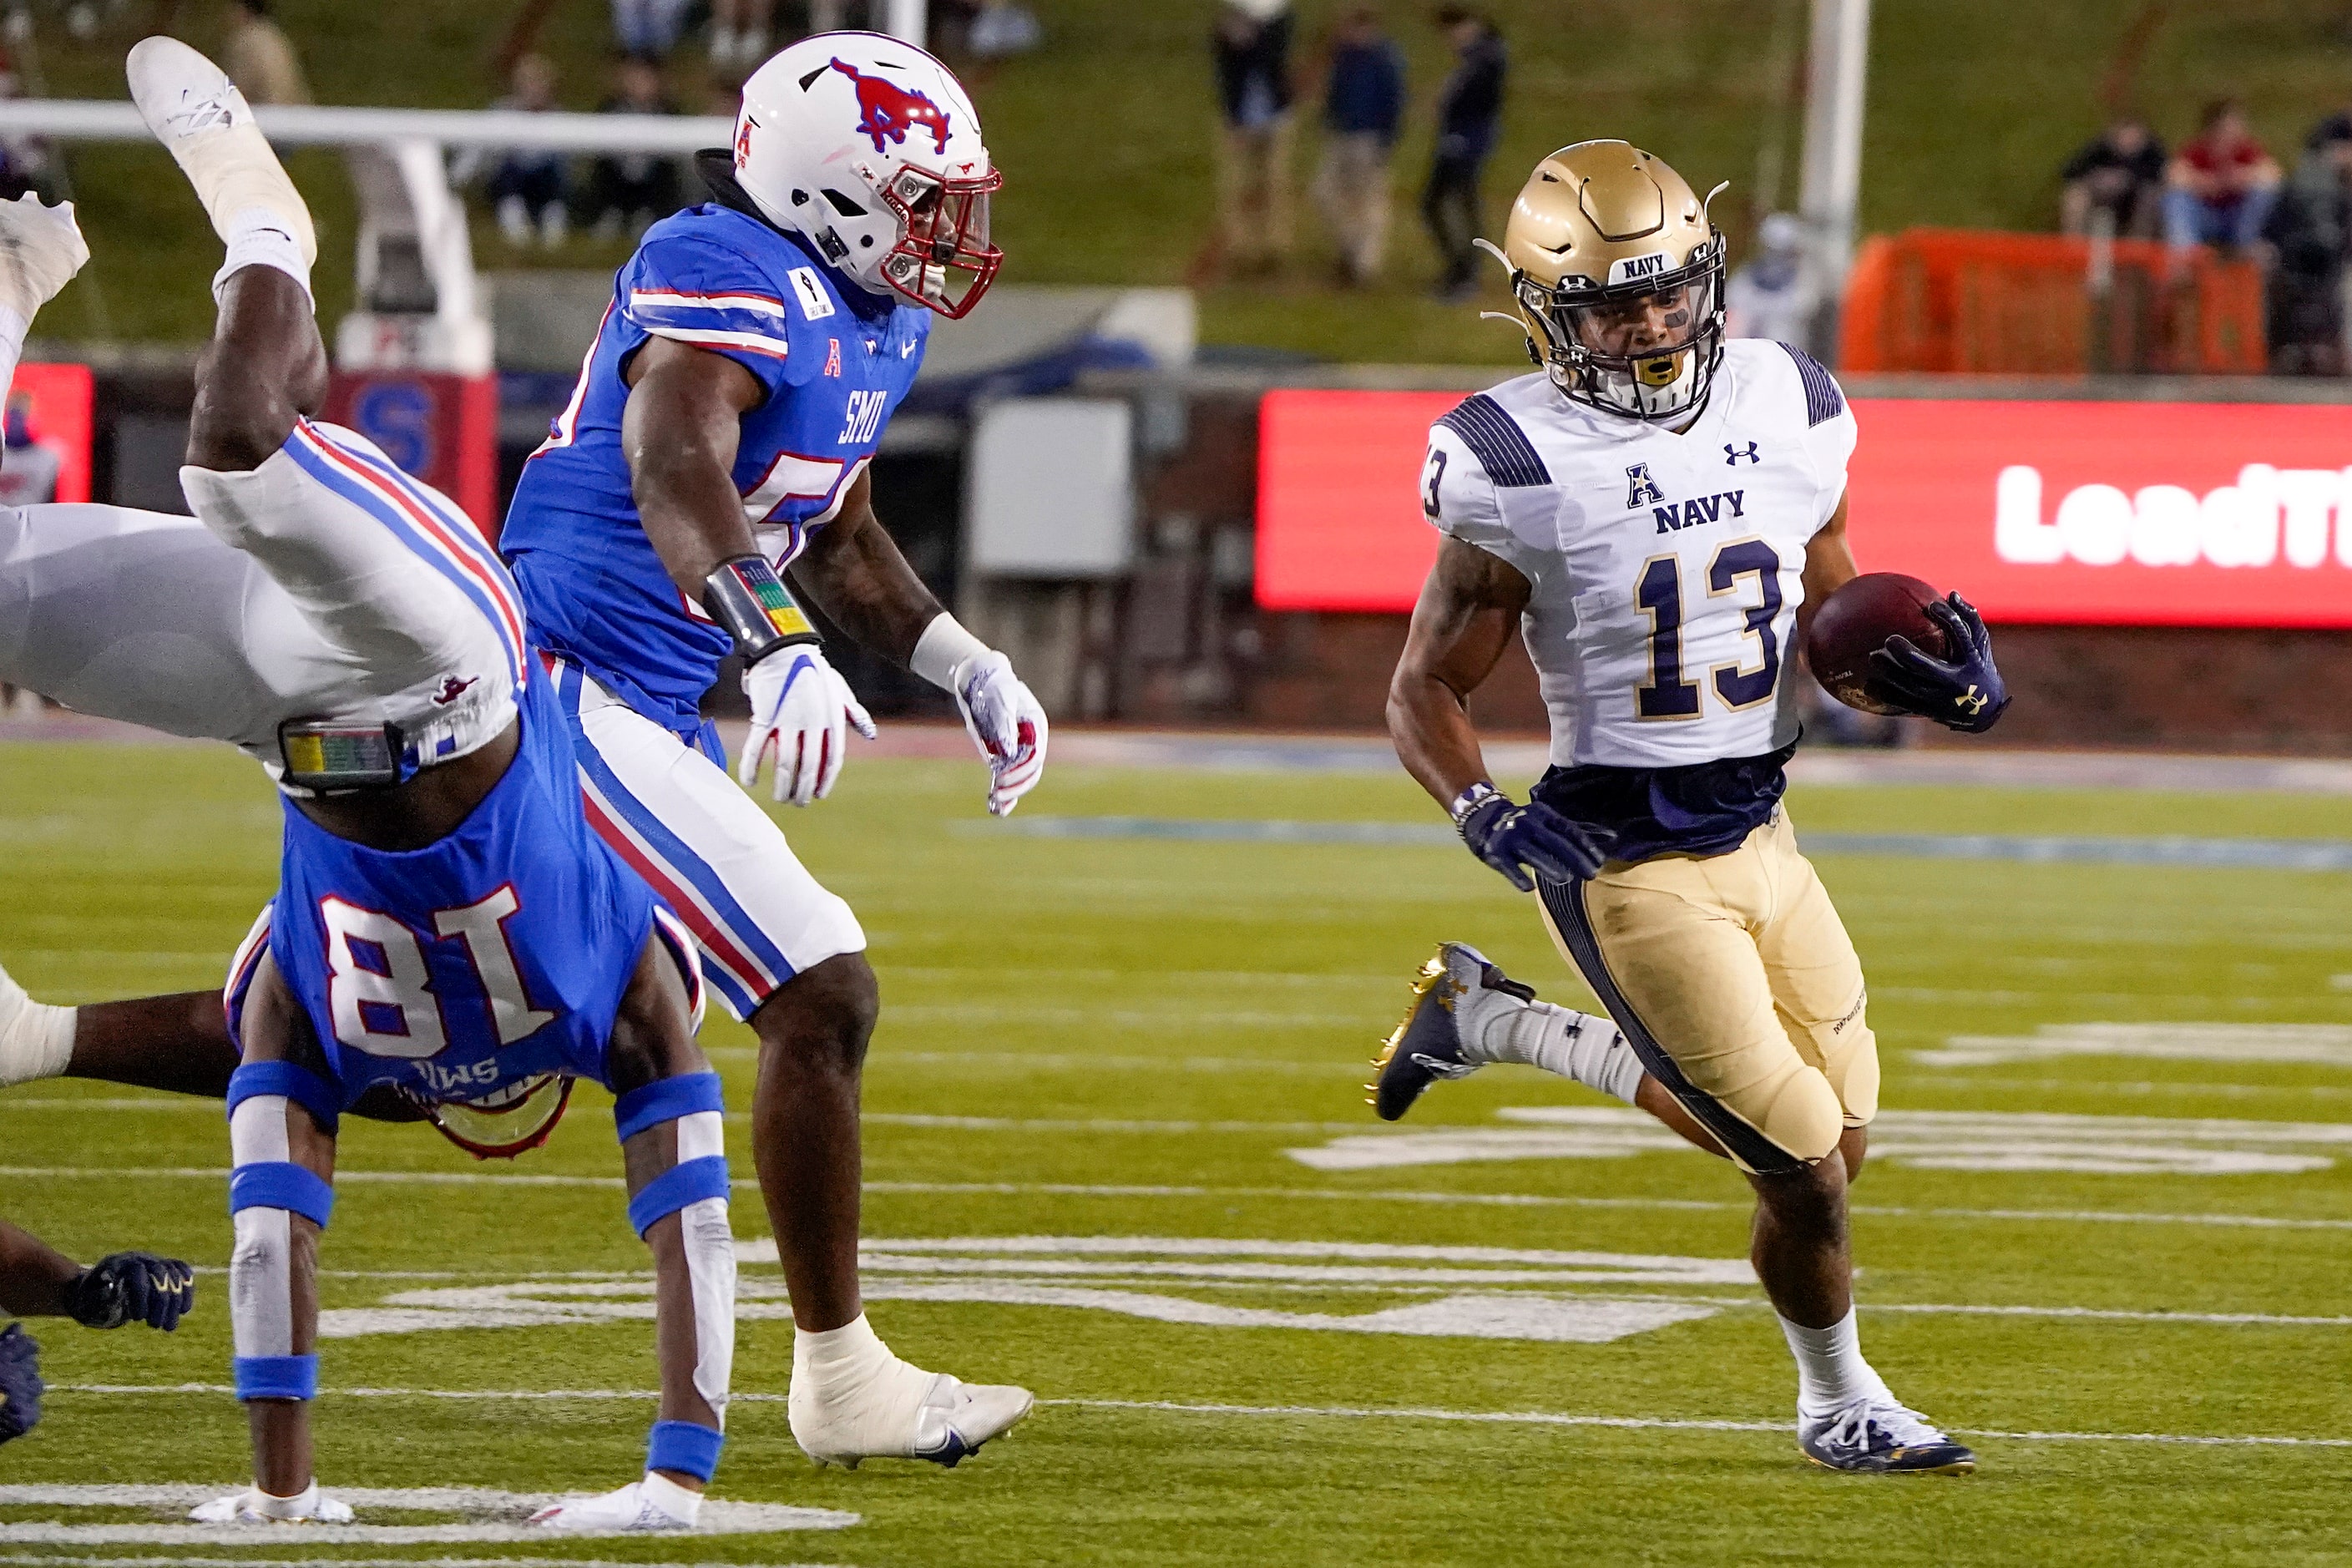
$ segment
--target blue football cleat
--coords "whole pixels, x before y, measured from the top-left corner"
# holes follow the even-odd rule
[[[1483,1064],[1465,1059],[1462,1037],[1479,999],[1491,994],[1522,1004],[1535,999],[1533,988],[1510,979],[1475,949],[1460,942],[1444,942],[1411,982],[1414,1002],[1372,1062],[1380,1071],[1369,1101],[1382,1121],[1401,1120],[1433,1082],[1465,1078]]]
[[[1969,1474],[1976,1468],[1976,1456],[1969,1447],[1951,1441],[1918,1413],[1885,1398],[1865,1398],[1853,1403],[1828,1418],[1800,1418],[1798,1446],[1807,1459],[1821,1468],[1849,1473],[1888,1474]]]

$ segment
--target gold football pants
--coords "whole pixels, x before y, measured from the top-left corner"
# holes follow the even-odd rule
[[[1645,1066],[1746,1171],[1784,1173],[1828,1155],[1845,1129],[1865,1125],[1876,1112],[1879,1070],[1858,956],[1813,868],[1801,852],[1783,809],[1731,851],[1710,857],[1672,856],[1606,867],[1591,882],[1540,885],[1540,906],[1556,943],[1591,985]]]

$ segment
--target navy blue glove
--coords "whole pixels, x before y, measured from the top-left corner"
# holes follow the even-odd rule
[[[170,1332],[194,1304],[194,1276],[189,1264],[142,1252],[123,1252],[108,1256],[76,1278],[68,1288],[68,1313],[84,1327],[108,1331],[139,1320],[159,1331]]]
[[[1979,733],[1990,729],[2008,706],[2009,695],[1992,658],[1989,633],[1977,611],[1957,594],[1924,607],[1924,614],[1945,632],[1952,657],[1940,659],[1921,650],[1906,637],[1894,636],[1870,657],[1876,681],[1911,711],[1962,732]]]
[[[1523,867],[1549,881],[1563,882],[1591,879],[1605,859],[1606,840],[1539,801],[1519,805],[1491,786],[1481,784],[1465,793],[1455,824],[1469,849],[1523,892],[1534,890],[1535,884]]]
[[[17,1324],[12,1323],[0,1331],[0,1444],[23,1436],[36,1426],[39,1418],[39,1401],[45,1386],[38,1372],[37,1343]]]

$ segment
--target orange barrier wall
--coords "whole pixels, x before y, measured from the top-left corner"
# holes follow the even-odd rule
[[[2111,280],[2102,296],[2091,285],[2092,242],[2069,237],[1991,231],[1917,228],[1867,240],[1855,259],[1842,315],[1841,371],[2030,374],[2093,373],[2262,374],[2267,366],[2260,268],[2250,262],[2222,260],[2207,249],[2179,253],[2147,239],[2112,241]]]

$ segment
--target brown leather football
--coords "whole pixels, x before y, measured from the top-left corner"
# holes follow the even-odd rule
[[[1925,607],[1944,597],[1932,585],[1917,578],[1894,572],[1860,574],[1834,591],[1811,617],[1806,639],[1806,657],[1814,678],[1842,703],[1863,711],[1895,715],[1906,710],[1874,680],[1869,657],[1893,636],[1903,635],[1926,652],[1943,658],[1950,654],[1945,631],[1924,614]]]

